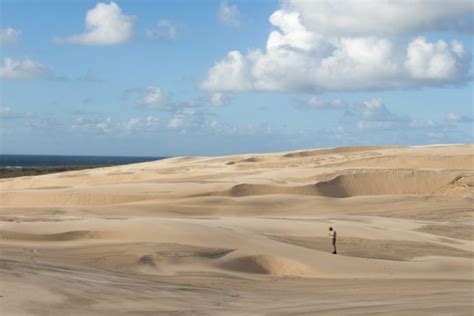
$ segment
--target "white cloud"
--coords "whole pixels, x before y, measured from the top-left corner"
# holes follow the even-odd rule
[[[146,36],[150,38],[159,39],[172,40],[176,38],[178,34],[178,30],[179,28],[178,24],[173,21],[166,19],[161,19],[163,20],[159,20],[155,28],[153,29],[146,29],[145,32]]]
[[[143,132],[152,132],[157,130],[160,126],[160,118],[153,116],[148,116],[144,118],[131,118],[124,120],[115,120],[109,117],[104,118],[96,117],[89,117],[79,116],[73,118],[72,125],[72,129],[88,132],[94,132],[102,134],[127,134]]]
[[[146,90],[143,96],[142,96],[137,100],[138,105],[151,109],[155,109],[168,110],[171,106],[171,99],[169,95],[164,92],[159,88],[150,86]]]
[[[411,118],[391,112],[380,98],[372,98],[350,106],[346,104],[343,115],[339,122],[343,125],[346,130],[362,130],[377,129],[382,130],[395,129],[412,128],[411,123]]]
[[[54,75],[50,69],[40,63],[30,59],[26,58],[21,60],[17,60],[10,58],[5,58],[3,64],[3,65],[0,69],[0,77],[5,79],[14,80],[41,79],[54,79]]]
[[[95,124],[95,128],[102,133],[107,134],[111,132],[112,132],[112,119],[109,117],[102,121]]]
[[[128,16],[123,14],[121,8],[114,2],[108,3],[97,3],[95,8],[87,11],[85,19],[85,23],[86,29],[84,33],[67,37],[61,37],[54,39],[60,43],[91,45],[113,45],[127,42],[132,39],[134,25],[136,18],[133,16]]]
[[[185,118],[184,115],[177,114],[171,118],[168,124],[168,127],[175,129],[183,126],[185,122]]]
[[[458,22],[460,18],[467,23],[472,23],[472,15],[474,7],[471,1],[467,0],[384,0],[320,0],[316,1],[298,0],[288,0],[283,7],[287,11],[295,11],[301,14],[301,19],[305,27],[312,32],[333,36],[363,36],[411,34],[421,32],[438,31],[446,29],[455,30],[459,26]]]
[[[363,102],[358,108],[363,120],[366,121],[391,122],[398,121],[402,121],[406,120],[388,110],[384,103],[378,98],[373,98]]]
[[[217,121],[213,120],[205,123],[206,127],[208,127],[210,129],[218,129],[219,127],[219,123]]]
[[[21,32],[20,30],[16,30],[10,27],[3,28],[5,29],[0,30],[0,46],[4,46],[8,44],[15,44],[18,42]]]
[[[110,133],[113,128],[113,123],[111,117],[103,118],[99,118],[79,116],[73,118],[72,129],[81,129],[85,131],[93,131],[103,133]]]
[[[407,115],[403,115],[391,111],[380,98],[372,98],[347,107],[342,118],[340,119],[338,124],[333,127],[317,130],[310,131],[309,134],[313,133],[314,137],[331,142],[326,145],[368,144],[381,143],[406,144],[449,143],[465,143],[472,142],[472,129],[470,124],[456,124],[462,122],[469,123],[470,116],[454,113],[449,113],[444,121],[438,121],[430,119],[415,119]]]
[[[217,62],[215,66],[210,69],[207,80],[202,83],[202,87],[206,90],[227,91],[244,91],[253,89],[249,65],[247,58],[237,51],[230,51],[224,60]]]
[[[236,27],[240,26],[242,22],[241,21],[240,12],[236,4],[229,4],[226,2],[222,2],[219,7],[218,10],[218,20],[223,24],[229,26]]]
[[[425,38],[419,37],[410,43],[407,50],[407,59],[405,64],[412,77],[417,78],[426,79],[443,80],[450,79],[455,80],[466,65],[466,60],[468,57],[463,47],[458,41],[453,41],[450,46],[445,42],[440,40],[434,43],[427,42]]]
[[[470,123],[474,122],[474,118],[471,116],[461,114],[453,112],[449,112],[446,116],[446,120],[449,122],[454,123]]]
[[[122,122],[118,124],[121,131],[122,130],[123,130],[127,132],[136,132],[140,131],[147,132],[151,132],[157,130],[160,126],[160,120],[158,117],[152,116],[148,116],[144,118],[130,118],[128,121]]]
[[[143,127],[148,130],[159,126],[160,124],[160,119],[157,117],[151,116],[147,116],[146,118],[142,120],[142,124],[139,124]]]
[[[379,19],[367,21],[365,17],[356,14],[353,18],[361,24],[368,24],[372,25],[367,32],[358,31],[354,36],[351,18],[345,22],[346,13],[336,10],[331,19],[323,19],[315,9],[326,1],[285,1],[281,8],[271,15],[270,22],[276,29],[269,34],[265,50],[251,49],[244,55],[238,51],[230,51],[226,57],[209,69],[207,78],[200,84],[202,89],[215,92],[236,91],[301,91],[308,92],[366,90],[450,84],[465,81],[469,76],[470,56],[460,42],[454,40],[450,44],[442,40],[431,42],[422,37],[417,37],[407,42],[404,38],[383,37],[369,30],[383,30],[388,22]],[[439,11],[439,18],[426,18],[435,21],[445,21],[457,17],[463,13],[460,9],[452,10],[451,3],[445,2],[422,1],[417,6],[425,6],[428,12],[431,4]],[[409,29],[415,31],[430,23],[413,22]],[[377,4],[373,1],[360,6],[366,11]],[[396,6],[397,2],[382,2],[387,6]],[[313,26],[325,22],[328,29]],[[400,4],[400,10],[404,11],[408,10],[405,4]],[[443,16],[439,7],[447,7]],[[347,26],[347,32],[341,32],[343,24]],[[455,2],[455,7],[464,7],[461,3]],[[374,27],[373,23],[380,23],[380,28]],[[310,19],[314,15],[317,23]],[[349,6],[356,5],[349,1]],[[343,6],[342,2],[335,5]],[[401,30],[394,33],[405,32]]]
[[[209,98],[212,105],[217,106],[221,106],[226,105],[229,101],[228,97],[225,94],[217,92],[218,93],[215,93],[211,94]]]

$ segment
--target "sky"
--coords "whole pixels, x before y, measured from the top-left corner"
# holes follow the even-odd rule
[[[473,84],[472,57],[474,28],[474,3],[470,0],[380,0],[184,1],[118,0],[111,2],[80,0],[1,0],[0,6],[0,154],[53,154],[151,156],[214,155],[284,151],[309,148],[362,145],[422,145],[473,142]]]

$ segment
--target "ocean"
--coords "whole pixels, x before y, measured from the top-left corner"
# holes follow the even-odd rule
[[[151,161],[163,159],[168,157],[138,157],[116,156],[80,156],[58,155],[16,155],[2,154],[0,157],[0,167],[20,168],[23,167],[61,167],[84,166],[111,165],[118,165]]]

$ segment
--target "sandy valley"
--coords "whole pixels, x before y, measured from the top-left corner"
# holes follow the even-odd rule
[[[0,180],[0,310],[3,315],[236,315],[310,315],[320,313],[327,315],[472,315],[474,287],[473,259],[474,145],[440,145],[419,147],[352,147],[279,153],[214,157],[179,157],[152,162]],[[338,255],[333,255],[328,232],[329,225],[338,231]]]

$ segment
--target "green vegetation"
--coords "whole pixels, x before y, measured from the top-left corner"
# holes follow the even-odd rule
[[[63,172],[68,171],[81,170],[95,168],[111,166],[112,165],[78,165],[76,166],[56,166],[34,167],[23,167],[19,168],[5,167],[0,167],[0,178],[7,178],[27,176],[31,176]]]

